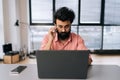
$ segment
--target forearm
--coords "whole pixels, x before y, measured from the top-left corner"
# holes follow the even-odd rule
[[[51,50],[51,48],[52,40],[48,40],[48,41],[44,48],[42,49],[45,50]]]

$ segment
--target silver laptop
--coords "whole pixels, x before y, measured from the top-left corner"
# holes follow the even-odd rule
[[[82,50],[84,51],[74,50],[66,50],[60,51],[56,50],[58,51],[53,50],[53,51],[51,50],[47,50],[49,51],[37,51],[36,54],[37,61],[38,77],[40,78],[55,79],[53,78],[60,79],[85,79],[87,78],[88,64],[89,51],[86,51]]]

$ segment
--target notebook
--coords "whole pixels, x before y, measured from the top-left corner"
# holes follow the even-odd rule
[[[83,51],[77,50],[66,50],[60,51],[62,50],[58,51],[60,50],[40,50],[36,52],[37,64],[38,73],[38,77],[42,79],[42,78],[51,79],[55,79],[53,78],[58,79],[86,79],[87,77],[88,67],[88,63],[89,51],[87,50],[81,50]]]

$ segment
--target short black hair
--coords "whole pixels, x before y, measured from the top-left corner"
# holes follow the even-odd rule
[[[60,8],[55,12],[54,17],[54,23],[56,23],[56,19],[58,19],[64,21],[68,20],[72,23],[75,17],[74,11],[73,10],[66,7],[62,7]]]

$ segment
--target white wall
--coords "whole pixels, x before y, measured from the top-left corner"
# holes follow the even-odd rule
[[[18,1],[19,5],[19,19],[21,23],[20,24],[21,40],[21,47],[22,47],[26,46],[24,47],[28,48],[28,38],[29,24],[29,10],[28,12],[29,8],[29,0],[20,0]]]
[[[13,50],[19,50],[25,46],[28,48],[28,26],[29,18],[28,20],[29,15],[28,15],[29,13],[28,8],[29,10],[29,5],[28,7],[29,2],[28,1],[30,0],[0,0],[0,26],[3,26],[0,30],[5,31],[1,33],[3,33],[3,34],[0,35],[1,38],[1,35],[2,35],[2,41],[1,40],[0,38],[0,43],[2,42],[3,43],[1,44],[6,43],[12,43]],[[21,21],[20,22],[20,25],[19,26],[15,26],[16,19],[17,20]],[[0,57],[3,57],[1,52],[0,53],[1,56]],[[3,13],[1,13],[2,9],[3,9]],[[1,2],[3,1],[3,6]],[[0,51],[1,51],[1,47],[0,46]],[[2,6],[3,8],[1,8]],[[2,17],[3,15],[3,19]]]
[[[15,1],[17,0],[3,0],[3,5],[4,13],[3,11],[4,15],[4,30],[5,34],[4,32],[5,36],[5,43],[12,43],[13,50],[19,50],[20,46],[20,28],[14,25],[17,18],[16,17],[16,6]]]
[[[2,0],[0,0],[0,58],[3,58],[4,53],[3,53],[2,49],[3,51],[2,46],[4,43],[4,31],[3,33],[4,29],[3,26],[4,28],[3,23],[3,7],[2,2],[3,4]]]

